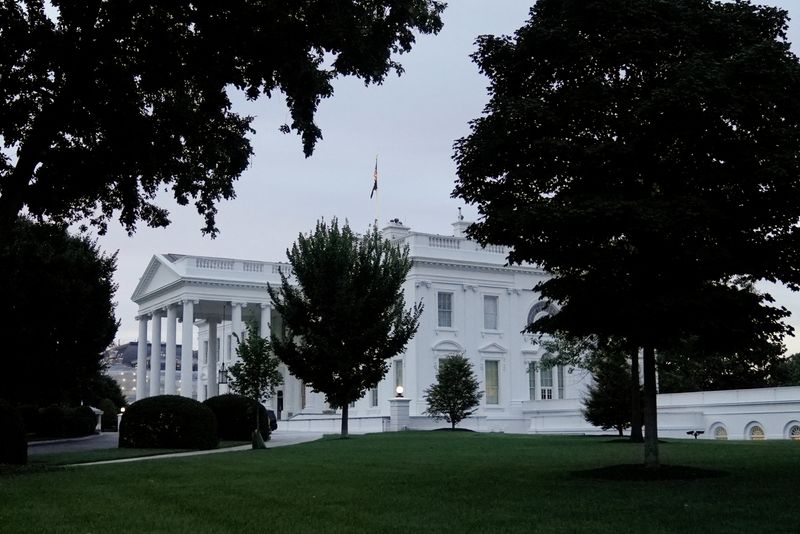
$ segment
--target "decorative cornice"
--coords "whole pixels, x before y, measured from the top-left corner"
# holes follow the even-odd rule
[[[459,268],[467,270],[520,273],[548,276],[546,272],[540,268],[515,265],[516,266],[493,264],[479,263],[466,261],[450,260],[442,260],[434,258],[420,257],[416,257],[412,259],[413,264],[425,265],[448,268]]]

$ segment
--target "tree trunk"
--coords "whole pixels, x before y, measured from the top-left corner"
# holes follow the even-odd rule
[[[639,349],[637,347],[631,351],[631,427],[630,442],[641,443],[644,441],[642,431],[642,412],[640,388],[639,373]]]
[[[657,419],[656,385],[655,372],[655,351],[653,346],[645,346],[643,349],[644,389],[644,418],[645,436],[644,440],[645,464],[646,468],[659,468],[659,462]]]
[[[348,438],[348,416],[349,404],[344,402],[342,410],[341,438]]]

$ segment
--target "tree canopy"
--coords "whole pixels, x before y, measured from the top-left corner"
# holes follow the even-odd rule
[[[451,354],[440,360],[435,382],[423,392],[428,406],[425,413],[436,419],[443,419],[450,423],[452,430],[461,421],[470,415],[478,405],[483,394],[479,389],[479,383],[469,359],[460,354]]]
[[[363,236],[356,235],[346,223],[341,229],[335,217],[330,223],[318,222],[314,231],[308,235],[301,234],[286,255],[293,269],[292,281],[281,271],[281,287],[268,287],[269,294],[282,318],[286,332],[285,337],[272,336],[273,349],[292,374],[303,381],[315,391],[324,393],[329,404],[342,410],[342,435],[347,437],[348,405],[362,397],[367,389],[376,387],[388,370],[388,360],[403,351],[407,343],[416,332],[423,304],[417,303],[407,310],[403,294],[403,285],[411,264],[407,251],[383,238],[375,226]]]
[[[116,255],[106,256],[99,251],[96,243],[85,237],[72,236],[61,226],[37,224],[21,218],[0,240],[0,309],[0,335],[4,340],[2,364],[3,371],[0,375],[0,397],[15,403],[29,403],[43,405],[47,403],[92,400],[92,396],[100,392],[109,379],[100,377],[103,352],[113,341],[118,325],[114,312],[113,298],[117,287],[112,278],[116,268]]]
[[[247,0],[184,2],[120,2],[108,0],[77,2],[18,0],[0,2],[0,135],[5,151],[0,154],[0,223],[10,224],[23,209],[35,217],[67,222],[88,219],[103,231],[108,220],[116,216],[130,233],[139,221],[155,227],[169,224],[168,212],[154,203],[159,192],[170,189],[179,205],[193,204],[205,220],[204,232],[216,234],[217,202],[234,197],[233,183],[247,166],[253,149],[247,137],[252,119],[233,112],[229,94],[239,90],[249,99],[283,93],[292,119],[280,129],[299,133],[307,157],[322,136],[314,118],[320,101],[333,95],[332,80],[340,75],[361,78],[366,84],[381,83],[390,71],[403,72],[393,55],[410,51],[417,33],[438,33],[445,4],[435,0],[345,0],[326,2],[267,2]]]
[[[482,218],[468,233],[481,242],[511,246],[509,261],[538,263],[553,275],[537,287],[545,298],[558,302],[562,312],[533,324],[534,331],[566,331],[575,336],[597,335],[621,340],[644,349],[646,461],[657,465],[654,352],[696,335],[717,350],[738,346],[775,345],[792,329],[782,322],[788,311],[770,305],[772,298],[751,289],[756,280],[781,281],[796,291],[800,286],[800,64],[785,39],[787,12],[742,1],[723,3],[706,0],[540,0],[531,11],[531,19],[511,37],[482,36],[473,58],[490,80],[490,100],[483,115],[472,122],[470,135],[455,142],[458,179],[454,194],[477,205]]]

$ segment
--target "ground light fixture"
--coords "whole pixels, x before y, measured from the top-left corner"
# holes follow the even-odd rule
[[[398,385],[395,390],[396,392],[396,397],[400,398],[403,397],[404,388],[400,385]]]

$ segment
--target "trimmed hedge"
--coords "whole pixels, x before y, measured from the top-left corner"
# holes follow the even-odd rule
[[[119,448],[170,448],[193,449],[212,449],[218,446],[217,421],[211,409],[196,400],[176,395],[160,395],[139,400],[128,407],[121,421],[119,435]]]
[[[104,398],[99,403],[97,407],[104,412],[101,417],[101,425],[103,430],[117,431],[117,417],[119,410],[118,408],[112,400],[108,398]]]
[[[230,440],[239,441],[250,440],[255,429],[255,409],[258,408],[260,433],[265,441],[269,440],[271,431],[267,411],[264,406],[252,399],[241,395],[233,394],[224,394],[207,399],[204,404],[212,410],[217,418],[219,439],[224,440]]]
[[[8,464],[23,465],[27,463],[27,443],[24,426],[22,419],[19,415],[8,403],[0,400],[0,464]]]

